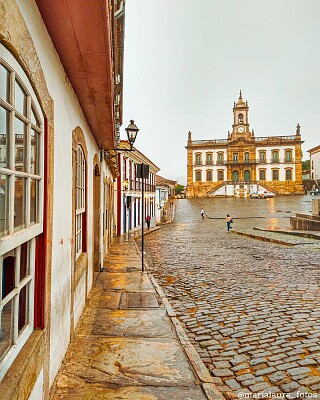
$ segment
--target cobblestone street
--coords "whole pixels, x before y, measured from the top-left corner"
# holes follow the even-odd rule
[[[218,389],[223,392],[242,393],[258,393],[262,391],[273,393],[320,393],[320,269],[319,265],[320,241],[295,238],[295,245],[288,246],[264,242],[227,232],[224,219],[227,212],[234,218],[233,230],[251,231],[253,227],[275,227],[288,228],[290,215],[297,211],[310,211],[311,199],[307,196],[293,196],[264,200],[238,199],[207,199],[181,200],[177,202],[175,222],[146,237],[146,249],[148,265],[177,313],[191,340],[213,376]],[[202,205],[206,212],[206,219],[201,221],[200,212]]]

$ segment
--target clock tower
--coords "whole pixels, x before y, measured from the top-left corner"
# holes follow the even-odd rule
[[[249,109],[247,101],[245,103],[242,97],[242,93],[240,89],[240,91],[239,98],[237,103],[234,103],[233,111],[234,115],[234,121],[232,127],[232,133],[231,137],[233,140],[241,137],[249,139],[251,136],[251,134],[249,130],[248,113]]]

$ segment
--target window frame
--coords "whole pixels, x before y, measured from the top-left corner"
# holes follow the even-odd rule
[[[5,165],[0,165],[0,175],[6,177],[6,188],[4,217],[6,232],[1,237],[0,264],[0,308],[2,313],[4,307],[12,300],[11,322],[9,347],[2,356],[0,360],[0,381],[6,373],[34,330],[35,298],[35,277],[36,237],[42,234],[43,230],[44,198],[44,155],[45,151],[44,144],[44,117],[41,107],[28,77],[14,57],[4,46],[0,44],[0,64],[8,71],[7,82],[9,95],[6,94],[6,98],[0,98],[0,107],[7,112],[8,120],[5,130]],[[8,257],[13,257],[14,288],[13,286],[3,299],[1,291],[6,284],[4,274],[4,260]],[[22,212],[23,219],[21,225],[15,226],[15,211],[17,211],[15,200],[20,189],[16,178],[23,179]],[[23,244],[27,244],[28,252],[26,263],[28,270],[24,278],[20,280],[20,264],[21,249]],[[25,311],[25,324],[20,331],[19,322],[19,304],[24,288],[26,288],[24,301],[29,303]],[[16,150],[21,147],[17,142],[20,137],[16,130],[16,120],[23,125],[23,147],[21,160],[16,158]],[[19,110],[16,98],[17,87],[23,95],[23,110]],[[34,170],[34,153],[36,157],[37,170]],[[32,142],[33,138],[36,138],[36,148]],[[32,198],[33,190],[35,190],[35,194]],[[35,221],[31,220],[34,215]],[[32,206],[35,211],[33,215]],[[0,161],[4,163],[4,159]]]
[[[271,159],[272,163],[279,163],[280,159],[279,161],[279,150],[272,150],[271,155]],[[275,156],[276,154],[276,158]]]
[[[195,153],[195,165],[202,165],[202,154],[200,153]]]
[[[285,171],[285,181],[292,181],[293,179],[293,169],[291,168],[286,168]],[[287,178],[287,173],[290,172],[290,179]]]
[[[266,181],[266,169],[259,169],[259,181]],[[264,179],[261,179],[261,173],[265,174],[264,175]]]
[[[273,169],[272,170],[272,181],[279,181],[279,169],[277,168]],[[277,178],[274,177],[274,174],[277,173]]]
[[[259,150],[259,162],[261,163],[265,163],[266,161],[266,151],[264,150]]]
[[[195,182],[202,182],[202,171],[200,170],[196,170],[195,173]],[[199,173],[200,179],[197,178],[197,177]]]
[[[75,183],[75,195],[76,199],[75,204],[75,259],[77,260],[84,251],[85,230],[86,206],[86,192],[87,188],[86,181],[87,170],[85,153],[83,148],[81,144],[78,144],[76,150],[75,166],[76,170]]]
[[[212,182],[213,180],[213,172],[210,168],[210,170],[207,170],[206,173],[206,181],[208,182]],[[211,175],[211,179],[208,178],[209,173]]]

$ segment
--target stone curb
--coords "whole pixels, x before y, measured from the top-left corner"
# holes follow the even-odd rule
[[[145,262],[146,269],[151,282],[160,298],[174,327],[175,331],[183,349],[197,376],[201,383],[204,392],[208,400],[225,400],[225,398],[220,391],[218,391],[210,374],[194,347],[191,343],[179,320],[176,316],[176,314],[163,291],[150,271],[147,263]],[[139,237],[133,239],[138,254],[142,255],[135,240]],[[154,230],[148,233],[154,232]]]
[[[304,232],[299,231],[295,232],[296,231],[280,230],[275,230],[265,229],[253,227],[253,230],[261,231],[266,232],[270,232],[278,234],[284,234],[299,237],[308,238],[313,239],[320,240],[320,231],[319,234]]]
[[[241,236],[245,236],[250,238],[266,242],[275,243],[273,244],[278,244],[291,247],[296,246],[297,244],[286,242],[276,239],[268,238],[261,236],[256,235],[244,232],[231,230],[233,231],[231,231],[232,234],[236,234]]]

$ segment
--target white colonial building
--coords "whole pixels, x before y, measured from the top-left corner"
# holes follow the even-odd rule
[[[142,223],[145,223],[145,218],[149,215],[151,218],[151,226],[155,226],[155,212],[156,208],[155,204],[156,188],[156,174],[160,169],[142,153],[134,147],[134,151],[124,151],[130,149],[129,143],[125,141],[121,141],[119,148],[124,150],[118,152],[118,162],[120,174],[117,178],[114,194],[114,209],[116,217],[115,222],[115,230],[117,235],[122,235],[129,232],[141,229]],[[141,164],[147,165],[149,169],[147,177],[143,179],[139,177],[138,169]],[[144,214],[144,221],[141,219]],[[143,214],[141,208],[144,207]],[[142,196],[142,187],[143,189],[143,199]]]
[[[316,181],[318,184],[320,181],[320,145],[308,150],[308,151],[310,155],[310,178],[312,181]]]

